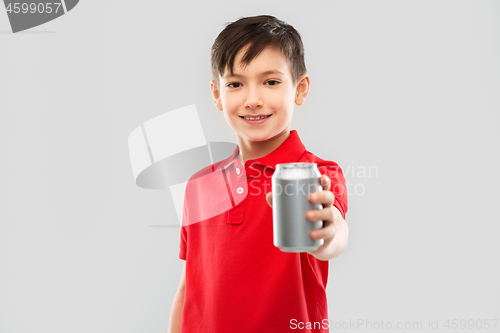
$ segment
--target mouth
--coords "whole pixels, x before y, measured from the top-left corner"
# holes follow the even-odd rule
[[[250,121],[256,121],[268,118],[272,115],[269,115],[262,117],[263,116],[259,117],[247,117],[239,116],[240,118]],[[251,119],[252,118],[254,119]]]
[[[267,115],[262,118],[260,117],[246,117],[240,116],[245,123],[249,125],[258,125],[266,123],[271,116],[272,115]],[[249,119],[252,118],[254,119]]]

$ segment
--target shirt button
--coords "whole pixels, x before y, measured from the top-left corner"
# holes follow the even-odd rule
[[[238,168],[236,168],[236,172],[239,176],[240,173],[240,169]]]
[[[243,192],[243,188],[242,187],[238,187],[240,188],[237,188],[237,193],[240,194]]]

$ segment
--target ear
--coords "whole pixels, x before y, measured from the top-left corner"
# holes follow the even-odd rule
[[[211,80],[211,87],[212,95],[214,103],[218,110],[223,110],[222,105],[220,93],[215,84],[215,80]]]
[[[295,95],[295,102],[298,106],[302,105],[308,95],[310,83],[310,79],[307,73],[302,75],[297,85]]]

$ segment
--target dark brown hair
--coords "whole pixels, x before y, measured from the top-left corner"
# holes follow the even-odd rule
[[[245,67],[267,46],[272,46],[278,49],[287,58],[291,73],[292,79],[295,86],[300,76],[306,73],[303,44],[299,33],[290,25],[270,15],[260,15],[251,17],[243,17],[232,23],[226,23],[226,26],[216,39],[211,49],[211,57],[212,73],[217,89],[219,89],[219,75],[223,75],[227,65],[232,76],[235,57],[239,50],[248,45],[250,45],[241,61]]]

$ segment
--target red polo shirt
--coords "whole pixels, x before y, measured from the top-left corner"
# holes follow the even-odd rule
[[[278,163],[316,162],[321,174],[327,174],[332,180],[331,191],[336,195],[334,204],[344,216],[347,211],[347,192],[342,171],[336,162],[322,160],[306,150],[295,130],[291,130],[290,135],[278,148],[264,157],[246,161],[244,167],[238,160],[239,146],[228,159],[212,164],[193,175],[187,183],[185,195],[179,258],[186,261],[186,274],[185,297],[182,318],[182,333],[309,332],[328,332],[328,317],[326,289],[328,277],[328,261],[321,261],[306,253],[285,253],[273,245],[272,211],[264,197],[271,189],[271,177]],[[308,324],[314,329],[306,329]]]

